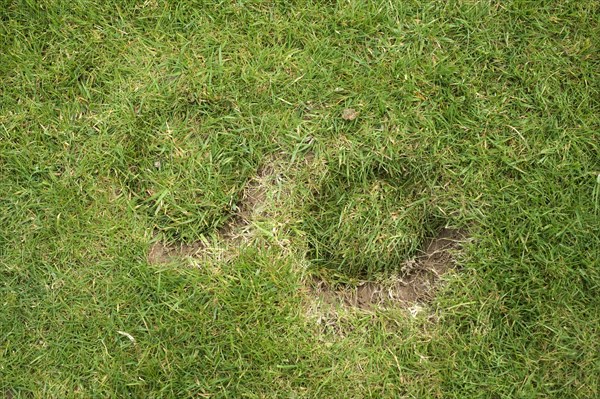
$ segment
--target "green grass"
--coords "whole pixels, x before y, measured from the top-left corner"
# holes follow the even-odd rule
[[[424,236],[435,234],[429,227],[433,226],[430,213],[430,193],[419,188],[420,182],[399,175],[396,179],[374,177],[365,182],[342,179],[330,179],[315,197],[312,211],[305,219],[305,228],[311,235],[312,257],[315,265],[328,267],[351,276],[374,278],[381,274],[400,273],[404,262],[414,257],[423,245]]]
[[[242,1],[232,2],[34,1],[0,0],[0,397],[237,397],[594,398],[600,396],[600,46],[600,4],[596,1]],[[314,273],[338,279],[375,278],[398,271],[441,226],[468,228],[471,238],[460,257],[460,272],[449,275],[435,300],[416,319],[400,308],[372,311],[318,308],[304,282]],[[216,232],[234,220],[249,182],[270,163],[277,165],[262,213],[250,224],[251,236],[245,243],[223,241],[225,254],[178,260],[160,266],[147,261],[152,241],[191,242],[201,239],[216,240]],[[345,108],[356,108],[360,116],[351,122],[341,117]]]

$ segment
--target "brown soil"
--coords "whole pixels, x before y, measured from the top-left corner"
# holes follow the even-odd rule
[[[200,241],[195,242],[191,244],[177,244],[169,245],[159,241],[157,241],[152,246],[148,254],[148,262],[151,264],[166,264],[176,259],[188,256],[193,256],[206,246],[204,243]]]
[[[455,267],[453,252],[459,248],[466,237],[465,231],[461,230],[444,228],[433,238],[427,241],[422,254],[414,260],[407,262],[405,269],[407,274],[393,281],[381,282],[364,282],[355,287],[345,286],[333,286],[320,279],[314,279],[309,283],[310,289],[324,304],[339,305],[364,309],[371,309],[377,306],[384,307],[391,305],[398,305],[406,307],[425,302],[432,298],[436,287],[442,275]]]
[[[356,119],[359,115],[359,112],[354,109],[350,108],[346,109],[344,109],[342,113],[342,118],[347,121],[352,121]]]

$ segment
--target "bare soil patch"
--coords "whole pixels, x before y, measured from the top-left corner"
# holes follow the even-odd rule
[[[367,310],[376,307],[394,306],[409,307],[415,304],[426,302],[432,298],[441,276],[455,267],[454,252],[459,249],[467,236],[465,230],[444,228],[440,230],[436,236],[425,243],[422,254],[413,260],[407,261],[404,268],[404,275],[393,280],[378,282],[366,281],[355,286],[339,285],[334,286],[319,278],[314,278],[309,283],[310,290],[325,304],[358,308]]]
[[[191,244],[168,244],[158,241],[152,245],[148,254],[148,262],[151,264],[166,264],[176,259],[188,256],[193,256],[206,246],[202,241],[197,241]]]
[[[359,112],[352,108],[347,108],[349,109],[344,109],[342,113],[342,119],[346,120],[347,121],[352,121],[356,119],[359,115]]]

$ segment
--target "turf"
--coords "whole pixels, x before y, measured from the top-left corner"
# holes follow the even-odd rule
[[[232,2],[35,1],[0,1],[0,397],[243,397],[594,398],[600,396],[600,133],[600,4],[596,1],[236,1]],[[436,298],[415,318],[402,308],[321,310],[305,284],[313,274],[352,284],[359,279],[373,280],[401,272],[403,263],[417,255],[425,239],[442,227],[467,229],[470,237],[459,257],[459,271],[447,276]],[[222,240],[223,233],[245,206],[249,183],[266,170],[272,171],[260,212],[245,227],[249,240]],[[167,243],[217,242],[222,251],[198,258],[181,257],[159,265],[149,261],[148,252],[157,239]],[[352,108],[359,114],[353,120],[343,111]]]

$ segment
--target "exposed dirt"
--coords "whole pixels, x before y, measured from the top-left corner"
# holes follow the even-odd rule
[[[443,228],[436,236],[425,243],[422,255],[413,260],[407,262],[404,269],[407,274],[393,281],[377,282],[364,282],[355,287],[343,286],[332,286],[320,279],[313,279],[309,284],[310,289],[323,303],[331,305],[339,305],[364,309],[371,309],[377,306],[385,307],[390,305],[408,307],[425,302],[432,298],[441,275],[447,272],[455,266],[453,252],[459,248],[466,238],[466,232],[462,230]]]
[[[148,262],[151,264],[163,264],[168,263],[178,258],[189,256],[193,256],[205,246],[204,242],[199,241],[189,244],[178,244],[168,245],[162,242],[158,241],[152,245],[148,254]]]
[[[359,115],[359,112],[352,108],[347,108],[349,109],[344,109],[342,113],[342,119],[346,120],[347,121],[352,121],[356,119]]]

